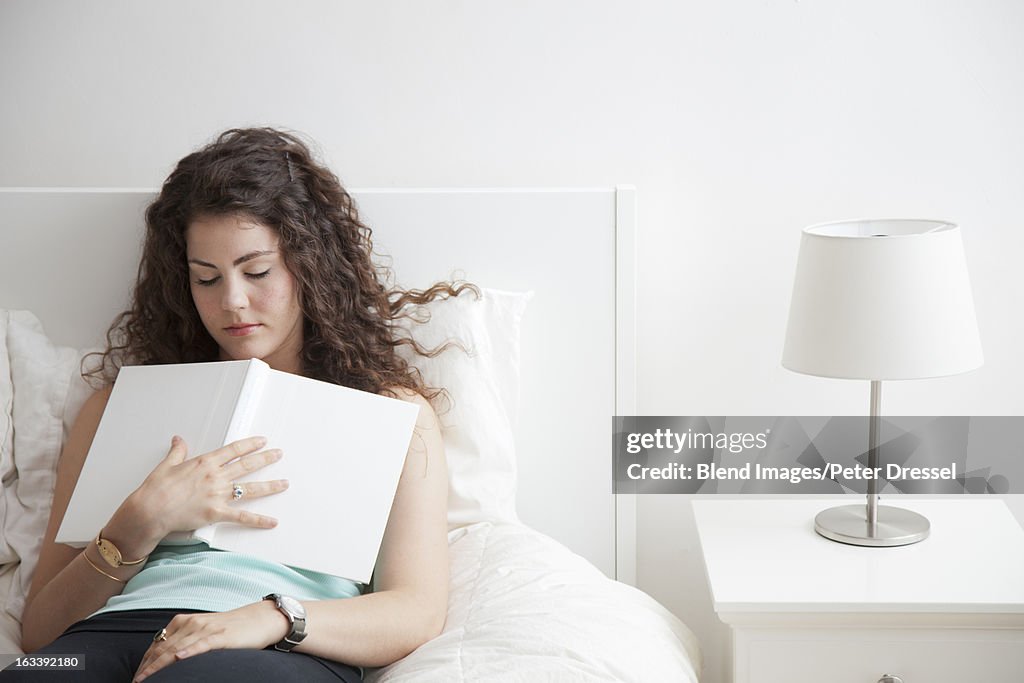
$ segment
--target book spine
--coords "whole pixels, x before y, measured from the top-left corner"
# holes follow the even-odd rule
[[[226,429],[222,443],[225,445],[233,441],[253,435],[248,433],[261,396],[268,372],[269,366],[257,359],[251,359],[236,399],[234,411]]]
[[[220,444],[225,445],[239,439],[253,435],[249,433],[254,415],[256,411],[269,370],[269,365],[257,359],[251,359],[246,369],[245,376],[239,388],[235,401],[231,419],[229,420]],[[213,546],[216,533],[216,524],[212,524],[196,529],[191,536]]]

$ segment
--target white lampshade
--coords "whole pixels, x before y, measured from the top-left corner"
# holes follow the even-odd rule
[[[795,372],[828,377],[873,380],[915,379],[956,374],[977,368],[984,362],[960,230],[956,225],[942,221],[893,219],[848,221],[811,226],[803,231],[791,304],[782,364]]]

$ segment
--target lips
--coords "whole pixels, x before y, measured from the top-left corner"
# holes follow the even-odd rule
[[[225,331],[231,336],[245,336],[253,333],[262,325],[258,324],[238,324],[225,328]]]

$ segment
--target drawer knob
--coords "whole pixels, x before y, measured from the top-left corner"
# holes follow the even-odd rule
[[[888,674],[884,674],[878,681],[878,683],[903,683],[903,679],[898,676]]]

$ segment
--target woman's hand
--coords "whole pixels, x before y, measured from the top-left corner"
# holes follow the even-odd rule
[[[230,611],[218,613],[183,614],[175,616],[164,629],[164,639],[154,641],[145,654],[136,673],[133,683],[140,681],[174,662],[212,650],[221,649],[261,649],[281,641],[289,631],[288,621],[272,602],[265,600]]]
[[[274,518],[256,514],[233,505],[233,485],[235,481],[280,459],[283,453],[276,449],[258,452],[266,443],[264,437],[252,437],[236,441],[198,457],[187,459],[188,447],[181,437],[174,437],[171,448],[166,456],[129,497],[111,520],[111,526],[120,527],[118,516],[123,515],[140,527],[147,529],[150,543],[154,544],[173,531],[189,531],[216,522],[229,522],[257,528],[273,528],[278,523]],[[287,480],[244,482],[244,498],[262,497],[284,491],[288,486]]]

